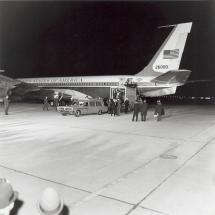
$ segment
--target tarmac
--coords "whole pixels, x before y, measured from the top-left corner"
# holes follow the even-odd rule
[[[149,109],[146,122],[131,122],[132,114],[111,117],[109,114],[80,116],[81,117],[67,116],[62,116],[53,109],[46,111],[42,111],[42,105],[36,104],[12,103],[8,115],[4,115],[2,106],[0,110],[0,177],[8,179],[15,190],[19,191],[19,198],[11,215],[38,215],[36,207],[37,200],[41,197],[42,191],[47,187],[52,187],[56,189],[64,200],[65,206],[62,215],[215,215],[215,107],[211,105],[176,105],[166,106],[166,116],[158,123],[153,116],[153,108]]]

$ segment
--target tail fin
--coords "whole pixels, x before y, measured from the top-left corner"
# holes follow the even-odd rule
[[[180,65],[181,59],[184,49],[187,36],[190,31],[192,26],[192,22],[188,22],[190,23],[184,23],[175,25],[173,29],[169,35],[161,46],[150,62],[143,70],[136,74],[138,76],[151,76],[154,78],[159,76],[171,70],[178,70]]]

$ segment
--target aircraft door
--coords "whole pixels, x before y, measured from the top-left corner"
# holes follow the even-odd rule
[[[125,100],[126,92],[125,88],[111,88],[110,97],[111,98],[115,99],[119,99],[123,101]]]
[[[126,92],[126,96],[131,103],[134,103],[137,97],[137,90],[138,89],[134,88],[127,87]]]

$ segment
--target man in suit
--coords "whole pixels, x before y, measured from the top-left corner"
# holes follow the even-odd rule
[[[157,121],[161,121],[162,115],[164,115],[165,114],[163,106],[160,100],[159,101],[158,99],[157,104],[155,108],[155,112],[154,115],[157,115]]]
[[[125,105],[125,112],[127,115],[129,106],[129,101],[127,97],[124,103]]]
[[[45,108],[48,112],[48,105],[49,107],[48,99],[47,95],[44,99],[43,106],[43,110],[45,110]]]
[[[147,112],[148,108],[148,104],[145,99],[143,100],[142,101],[140,105],[141,119],[141,121],[146,121]]]
[[[139,100],[136,100],[134,104],[133,116],[132,120],[133,122],[135,117],[137,122],[138,120],[138,116],[140,108],[140,105]]]
[[[10,99],[9,101],[9,97],[7,94],[6,98],[5,96],[3,100],[4,104],[4,107],[5,115],[8,115],[9,105]]]
[[[114,116],[118,115],[117,114],[117,99],[112,100],[114,101],[114,102],[113,106],[114,104],[113,108],[114,106],[113,113],[114,111]]]
[[[121,100],[119,99],[117,99],[117,116],[120,116],[121,102]]]

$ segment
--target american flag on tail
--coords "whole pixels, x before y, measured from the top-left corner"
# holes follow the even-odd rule
[[[172,50],[164,50],[163,53],[163,59],[175,59],[179,57],[179,49],[174,49]]]

